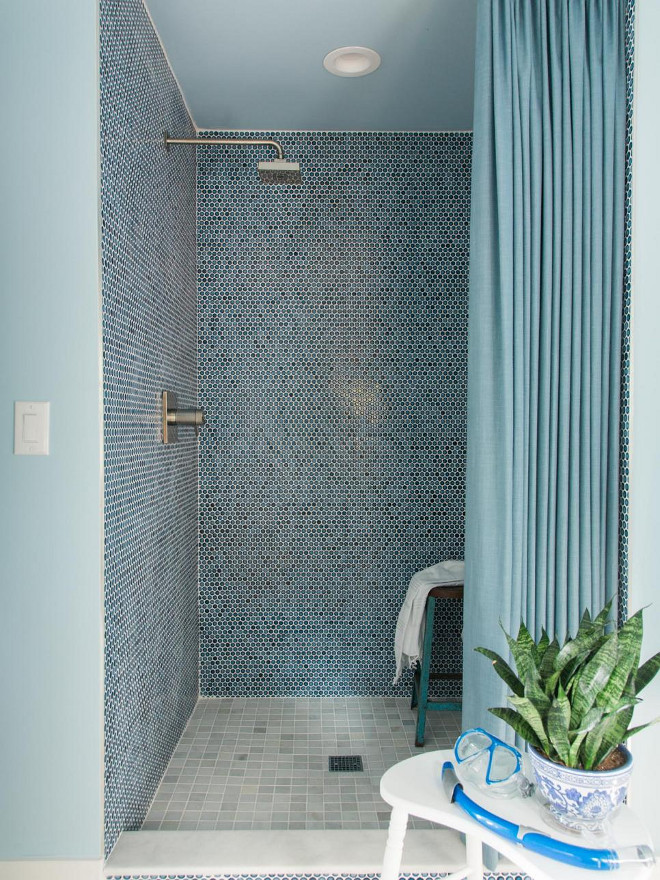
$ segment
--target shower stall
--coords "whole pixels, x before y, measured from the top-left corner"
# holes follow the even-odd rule
[[[141,2],[102,2],[102,181],[104,398],[106,526],[106,852],[124,831],[259,830],[383,830],[389,814],[377,791],[385,768],[415,752],[409,678],[393,688],[393,626],[411,574],[441,559],[463,557],[470,161],[471,132],[297,132],[195,131]],[[450,606],[437,616],[437,669],[458,671],[461,663],[460,613]],[[449,745],[458,731],[458,713],[433,713],[426,742]],[[333,772],[329,760],[336,759],[354,772]],[[452,681],[446,695],[460,695]]]

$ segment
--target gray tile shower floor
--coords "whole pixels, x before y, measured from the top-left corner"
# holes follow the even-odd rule
[[[379,796],[379,779],[387,768],[421,751],[414,746],[415,713],[410,710],[408,698],[254,698],[200,699],[171,759],[142,828],[146,830],[372,829],[388,827],[389,808]],[[431,712],[427,717],[425,750],[452,746],[460,730],[460,712]],[[364,772],[328,772],[328,757],[334,755],[362,755]],[[413,819],[410,828],[432,827],[422,820]]]

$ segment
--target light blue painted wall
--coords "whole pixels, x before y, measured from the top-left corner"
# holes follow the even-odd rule
[[[97,6],[85,0],[0,3],[0,84],[4,124],[0,148],[0,536],[0,691],[2,721],[0,731],[0,859],[43,858],[93,858],[101,856],[102,682],[100,372],[99,368]],[[38,458],[12,456],[14,399],[51,400],[51,456]]]
[[[660,113],[658,109],[660,74],[657,47],[660,42],[660,4],[655,0],[638,0],[636,15],[636,68],[634,148],[632,319],[632,362],[629,542],[630,567],[629,586],[631,611],[646,604],[644,656],[660,649],[660,580],[658,565],[658,537],[660,533],[660,408],[658,386],[660,371],[660,310],[658,241],[660,237],[660,165],[658,161],[658,144],[660,140]],[[658,809],[657,756],[660,749],[660,724],[645,731],[630,741],[637,767],[633,776],[631,804],[652,827],[656,848],[660,847],[660,813]],[[635,724],[660,715],[660,682],[659,678],[643,693],[644,703],[636,710]]]

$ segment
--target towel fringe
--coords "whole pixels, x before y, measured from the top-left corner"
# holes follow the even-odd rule
[[[404,661],[405,667],[410,669],[415,670],[421,659],[417,656],[406,657],[406,660]],[[392,682],[392,686],[396,686],[399,682],[401,678],[403,671],[403,667],[402,670],[396,674]]]

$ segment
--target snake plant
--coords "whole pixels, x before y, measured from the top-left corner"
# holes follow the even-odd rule
[[[511,726],[517,734],[550,759],[571,768],[594,770],[626,739],[648,726],[629,727],[639,693],[654,677],[660,668],[660,651],[639,667],[643,630],[642,609],[633,615],[618,629],[612,627],[609,619],[612,601],[594,619],[586,609],[574,637],[567,636],[562,645],[555,636],[551,641],[545,629],[536,642],[522,621],[516,639],[504,632],[518,673],[497,653],[481,646],[475,649],[491,660],[495,670],[512,692],[508,699],[510,707],[490,708],[490,712]]]

